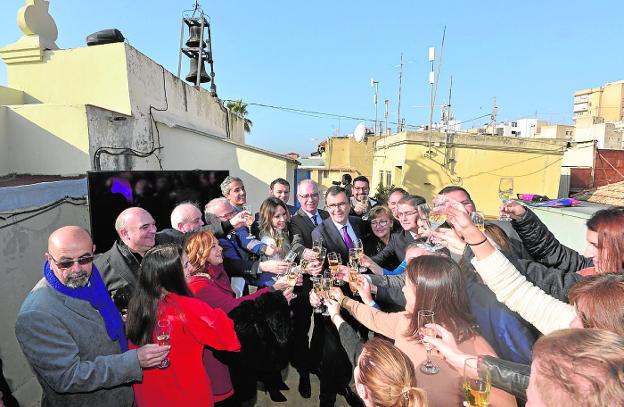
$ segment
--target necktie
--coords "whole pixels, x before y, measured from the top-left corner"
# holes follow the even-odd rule
[[[342,227],[342,237],[347,249],[352,249],[354,246],[353,242],[347,231],[347,225],[346,225]]]
[[[312,215],[311,219],[314,225],[317,226],[318,226],[317,215],[315,214],[316,215]]]

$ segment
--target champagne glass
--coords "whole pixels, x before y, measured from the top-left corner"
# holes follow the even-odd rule
[[[331,275],[335,280],[333,285],[340,286],[344,285],[344,281],[336,279],[335,277],[338,271],[338,269],[342,261],[341,257],[339,253],[331,252],[327,254],[327,258]]]
[[[357,249],[356,248],[353,248],[349,249],[349,264],[359,268],[359,262],[360,256]]]
[[[322,289],[322,295],[323,301],[328,300],[329,298],[329,293],[331,289],[333,286],[333,278],[331,274],[329,273],[325,273],[321,279]],[[325,316],[330,316],[329,312],[326,306],[324,306],[324,312],[321,314]]]
[[[284,245],[284,241],[285,237],[284,236],[284,232],[281,230],[277,230],[275,236],[276,245],[280,253],[282,250]]]
[[[503,205],[507,205],[512,201],[514,186],[514,179],[511,177],[504,177],[499,179],[499,197]],[[511,217],[507,214],[499,216],[499,220],[504,221],[511,221]]]
[[[361,272],[365,272],[367,268],[361,267],[360,266],[360,260],[363,254],[364,254],[363,249],[363,244],[362,240],[358,238],[354,242],[354,248],[357,254],[358,258],[358,263],[359,271]]]
[[[324,263],[327,252],[325,247],[319,246],[317,250],[313,249],[317,254],[317,259],[320,263]],[[310,278],[312,282],[320,281],[320,277],[318,276],[311,276]]]
[[[440,370],[439,366],[435,365],[431,360],[432,345],[424,341],[424,336],[435,336],[435,332],[434,329],[426,326],[428,324],[434,324],[434,312],[430,310],[418,310],[418,323],[419,329],[418,334],[427,352],[427,360],[421,364],[420,369],[421,372],[428,375],[432,375],[437,374]]]
[[[167,319],[162,319],[157,321],[156,333],[157,343],[160,346],[166,346],[170,344],[171,326],[171,322]],[[161,369],[167,368],[170,364],[170,359],[167,357],[163,359],[158,367]]]
[[[356,264],[351,263],[349,269],[349,287],[351,290],[354,297],[359,296],[358,290],[359,284],[359,275],[360,277],[359,269]]]
[[[467,406],[472,407],[485,407],[489,406],[489,399],[491,388],[491,384],[490,373],[488,369],[484,364],[480,363],[478,358],[467,358],[464,364],[464,368],[463,389]]]
[[[313,289],[315,294],[321,299],[321,303],[317,306],[313,308],[314,312],[320,314],[324,312],[323,299],[323,285],[321,281],[321,277],[316,279],[318,280],[313,282]]]
[[[474,225],[483,233],[485,232],[485,215],[481,212],[472,212],[471,215],[471,219]]]
[[[431,240],[434,229],[431,223],[430,218],[431,209],[428,204],[424,203],[417,206],[416,209],[418,213],[419,218],[426,226],[429,229],[430,233],[426,241],[422,243],[419,243],[419,247],[420,247],[428,251],[432,252],[436,250],[434,245],[432,244]]]
[[[248,215],[247,215],[245,220],[249,230],[249,233],[248,238],[251,239],[255,239],[255,237],[252,233],[252,224],[253,226],[255,220],[253,214],[249,208],[246,204],[243,208],[244,211],[248,212]]]
[[[295,260],[297,256],[297,254],[296,252],[291,250],[291,251],[288,252],[283,261],[289,263],[293,263]]]
[[[313,241],[313,245],[312,250],[316,252],[320,251],[320,250],[323,246],[323,241],[322,239],[318,239]]]
[[[286,282],[289,286],[294,288],[297,285],[298,275],[297,271],[296,271],[294,266],[291,266],[287,272],[286,277]],[[292,299],[297,298],[297,293],[296,295],[294,292],[290,295]]]
[[[362,220],[366,221],[367,219],[368,221],[368,213],[369,199],[368,195],[361,195],[359,200],[363,209],[363,213]]]

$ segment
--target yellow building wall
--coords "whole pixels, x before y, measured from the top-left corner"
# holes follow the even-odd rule
[[[54,174],[79,174],[90,168],[89,151],[89,140],[87,126],[87,117],[84,106],[38,105],[5,106],[5,137],[6,159],[0,163],[0,174],[15,173]]]
[[[16,105],[24,103],[24,93],[20,91],[2,86],[0,86],[0,105]]]
[[[602,98],[598,116],[603,117],[607,121],[618,121],[622,120],[623,108],[624,84],[618,83],[616,84],[609,84],[604,87],[604,91],[602,93]]]
[[[128,115],[132,114],[128,84],[128,72],[125,43],[117,43],[90,47],[50,51],[46,51],[43,63],[7,64],[7,73],[8,87],[23,91],[29,96],[42,103],[78,105],[83,104],[91,104],[110,110]]]
[[[376,158],[373,171],[376,175],[379,170],[394,171],[396,166],[402,166],[403,179],[401,183],[395,182],[395,186],[402,186],[412,194],[421,195],[429,201],[445,186],[458,185],[468,190],[479,209],[490,216],[497,216],[500,204],[498,193],[498,185],[500,177],[514,177],[514,193],[534,193],[556,198],[558,195],[562,154],[538,152],[525,152],[469,146],[465,147],[456,146],[452,148],[455,161],[453,172],[439,164],[443,161],[442,154],[438,152],[432,159],[426,158],[427,144],[410,143],[392,146],[386,150],[386,157],[378,148],[377,155],[383,157]],[[378,174],[374,180],[378,182]]]

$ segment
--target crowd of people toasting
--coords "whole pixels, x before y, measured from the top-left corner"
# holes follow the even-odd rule
[[[297,208],[289,205],[290,185],[284,178],[275,180],[256,214],[249,210],[243,179],[228,176],[221,185],[223,197],[211,200],[202,210],[190,202],[180,203],[171,214],[171,229],[157,231],[153,217],[139,206],[124,210],[114,223],[119,238],[106,253],[97,256],[88,231],[76,226],[65,226],[50,234],[41,280],[22,304],[15,328],[17,338],[43,389],[42,406],[254,406],[258,387],[266,391],[274,403],[285,402],[283,375],[289,364],[298,372],[298,391],[303,398],[311,398],[310,374],[319,376],[319,406],[333,406],[339,394],[352,406],[534,406],[624,406],[624,208],[599,209],[587,222],[587,251],[582,255],[560,244],[531,210],[512,200],[506,200],[499,220],[485,220],[466,189],[449,185],[429,202],[398,187],[390,191],[386,203],[371,199],[369,181],[361,176],[324,191],[324,209],[319,208],[322,194],[314,180],[299,181],[296,191]]]

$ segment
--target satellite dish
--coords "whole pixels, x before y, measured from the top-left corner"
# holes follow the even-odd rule
[[[363,141],[365,139],[366,133],[366,128],[364,124],[365,123],[359,123],[356,127],[353,134],[355,141],[359,143]]]

